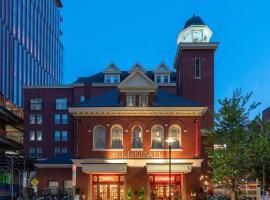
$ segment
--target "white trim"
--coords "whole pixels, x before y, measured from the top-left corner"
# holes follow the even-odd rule
[[[147,164],[146,167],[147,174],[152,173],[168,173],[169,165],[170,164]],[[178,164],[172,164],[171,167],[171,172],[174,173],[190,173],[192,170],[192,163],[182,163]]]
[[[120,128],[122,132],[122,140],[121,138],[122,147],[123,149],[123,141],[124,137],[123,139],[124,133],[123,127],[119,124],[113,124],[110,129],[110,148],[113,149],[112,146],[112,129],[116,127]]]
[[[162,146],[164,149],[164,141],[165,137],[164,130],[163,126],[160,124],[154,124],[151,128],[150,132],[150,136],[151,140],[150,139],[151,145],[151,149],[154,149],[152,146],[153,143],[152,142],[153,137],[152,136],[152,132],[153,128],[158,127],[160,127],[162,130]]]
[[[81,164],[82,168],[82,172],[89,174],[92,173],[127,173],[127,164],[123,163],[119,163],[103,164],[98,163],[96,164],[90,164],[86,163],[88,164]]]
[[[134,151],[143,151],[145,149],[141,148],[132,148],[129,150]]]
[[[92,138],[93,142],[92,146],[93,144],[92,148],[93,146],[93,150],[100,150],[98,151],[103,150],[107,149],[106,148],[106,135],[107,137],[106,128],[102,125],[98,125],[100,124],[96,125],[93,129],[93,133]],[[105,148],[104,149],[102,148],[96,148],[95,145],[95,129],[99,127],[102,127],[105,131]]]

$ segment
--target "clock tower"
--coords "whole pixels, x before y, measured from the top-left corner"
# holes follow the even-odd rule
[[[178,50],[175,58],[174,67],[176,68],[177,78],[177,94],[189,99],[196,101],[200,103],[204,106],[207,106],[209,111],[214,111],[214,56],[218,43],[214,42],[210,42],[212,34],[212,32],[210,29],[200,17],[194,15],[193,17],[187,20],[183,29],[179,34],[177,40]],[[204,121],[204,125],[202,126],[208,127],[213,124],[213,119],[212,115],[208,115]]]

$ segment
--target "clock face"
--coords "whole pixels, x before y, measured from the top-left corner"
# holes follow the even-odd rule
[[[193,41],[202,41],[202,32],[200,31],[195,31],[191,33],[193,34],[192,35]]]

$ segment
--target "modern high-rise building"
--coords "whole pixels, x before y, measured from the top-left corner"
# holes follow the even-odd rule
[[[52,85],[61,83],[63,63],[63,46],[60,40],[61,34],[60,26],[62,19],[60,13],[60,9],[62,6],[61,0],[0,0],[0,92],[4,95],[5,99],[16,105],[21,106],[23,105],[22,90],[22,85]]]

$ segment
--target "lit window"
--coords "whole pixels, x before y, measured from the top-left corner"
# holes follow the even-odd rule
[[[30,100],[30,109],[33,110],[42,110],[42,99],[40,98],[33,98],[31,99]]]
[[[35,141],[35,132],[34,131],[30,131],[29,133],[29,137],[30,141]]]
[[[57,148],[59,147],[55,148],[55,156],[59,156],[61,153],[61,148]]]
[[[56,110],[66,110],[67,108],[67,98],[56,98],[55,103],[56,101],[56,105],[54,106],[56,106]]]
[[[55,124],[60,124],[60,114],[55,114]]]
[[[68,115],[67,114],[63,114],[62,117],[62,124],[68,124]]]
[[[123,133],[122,128],[118,126],[114,126],[111,130],[111,148],[115,149],[119,149],[123,148],[122,142],[123,140]]]
[[[68,135],[67,131],[62,131],[62,141],[67,141],[68,137]]]
[[[62,154],[67,154],[67,148],[62,148]]]
[[[36,132],[37,136],[36,134],[37,138],[37,141],[42,141],[42,131],[38,131]]]
[[[106,132],[105,128],[101,126],[98,126],[94,128],[94,133],[93,137],[94,135],[93,143],[94,141],[93,147],[96,148],[101,149],[105,149],[106,147]]]
[[[57,181],[49,181],[49,183],[48,187],[51,188],[58,188],[59,186],[59,182]]]
[[[85,96],[80,96],[80,102],[86,101],[85,100]]]
[[[42,148],[38,148],[36,149],[37,153],[37,158],[40,159],[42,158]]]
[[[142,138],[142,131],[140,127],[135,127],[133,130],[133,134],[132,132],[133,136],[132,135],[133,139],[132,142],[133,144],[133,148],[141,148],[143,147]]]
[[[126,101],[126,105],[129,106],[136,106],[136,96],[134,95],[127,95]]]
[[[29,123],[31,124],[35,124],[35,115],[34,114],[30,114],[29,119]]]
[[[42,114],[37,114],[37,124],[42,124],[43,119],[42,118]]]
[[[160,126],[154,126],[152,129],[151,134],[152,144],[152,148],[155,149],[159,149],[163,148],[163,143],[164,137],[163,128]]]
[[[197,57],[196,59],[195,57],[195,79],[200,79],[201,77],[201,59]]]
[[[148,106],[148,96],[146,95],[140,95],[139,98],[139,105],[140,107],[144,107]]]
[[[169,138],[171,138],[173,142],[172,141],[171,146],[173,149],[177,149],[180,148],[180,132],[181,134],[180,127],[175,125],[173,127],[172,125],[169,129]]]
[[[35,158],[35,148],[29,148],[29,158]]]
[[[60,131],[55,131],[55,141],[60,141]]]

